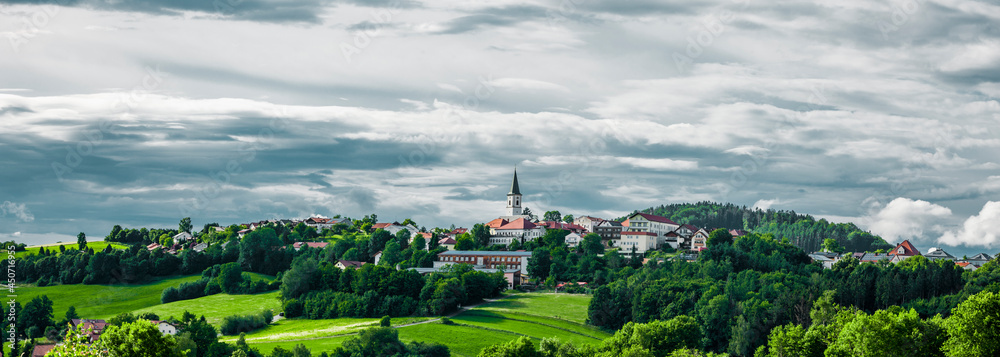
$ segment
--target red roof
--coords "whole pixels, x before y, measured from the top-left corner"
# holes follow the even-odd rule
[[[82,330],[90,330],[90,338],[91,342],[97,341],[103,331],[109,324],[104,320],[82,319],[74,319],[70,322],[75,326],[82,324]]]
[[[433,233],[425,232],[419,232],[417,233],[426,239],[434,238],[433,237]]]
[[[320,248],[320,249],[324,248],[330,244],[326,242],[297,242],[293,244],[294,248],[298,249],[305,245],[311,248]]]
[[[968,262],[958,262],[956,264],[963,268],[968,266],[972,264]]]
[[[688,224],[686,224],[682,226],[687,229],[693,231],[697,231],[700,229],[695,226]]]
[[[507,219],[498,218],[486,223],[487,228],[488,227],[496,229],[508,223]],[[466,232],[462,232],[460,233],[456,233],[459,234],[464,233]],[[458,230],[457,228],[456,231]]]
[[[887,255],[912,256],[921,255],[919,251],[907,240],[905,240],[898,245],[891,251]],[[899,253],[900,248],[903,248],[903,253]]]
[[[327,218],[323,218],[313,217],[305,220],[306,223],[320,223],[318,224],[326,223],[330,221],[331,220]]]
[[[36,345],[33,350],[31,356],[34,357],[42,357],[49,353],[53,348],[54,350],[55,345]]]
[[[648,232],[628,231],[624,231],[620,234],[623,236],[628,235],[640,235],[653,236],[657,236],[657,234],[656,233]]]
[[[438,242],[439,244],[446,245],[452,245],[457,244],[456,240],[450,237],[445,237],[447,238],[440,239]]]
[[[512,230],[514,229],[521,230],[532,229],[536,227],[536,225],[524,218],[519,219],[515,220],[495,229],[507,230],[510,229]]]
[[[675,222],[665,217],[658,216],[644,213],[637,213],[632,215],[632,216],[636,216],[636,215],[640,216],[649,221],[657,222],[675,225],[680,225]]]
[[[456,228],[450,232],[450,234],[455,235],[466,233],[469,230],[466,228]],[[489,226],[489,224],[486,225]]]
[[[377,224],[373,224],[371,228],[374,229],[383,229],[388,227],[392,225],[392,223],[375,223]]]

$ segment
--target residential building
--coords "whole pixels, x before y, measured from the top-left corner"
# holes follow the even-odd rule
[[[493,269],[500,268],[521,270],[521,274],[527,275],[527,269],[528,261],[532,253],[524,251],[446,251],[438,254],[438,260],[434,262],[434,267],[437,268],[452,264],[469,264],[475,267]]]
[[[574,248],[578,246],[582,241],[583,240],[581,235],[577,233],[574,233],[576,232],[568,234],[565,238],[565,242],[568,247]]]
[[[831,269],[833,264],[835,264],[840,259],[840,254],[832,252],[815,252],[808,255],[812,260],[814,262],[820,262],[825,269]]]
[[[655,232],[629,231],[623,231],[621,234],[621,238],[615,246],[620,248],[620,254],[630,255],[633,251],[637,254],[642,254],[650,250],[654,250],[659,247],[658,236]]]
[[[658,249],[663,244],[668,244],[668,239],[667,234],[680,228],[680,225],[667,218],[650,214],[642,213],[632,213],[623,224],[624,227],[621,233],[621,243],[615,246],[621,247],[622,254],[628,254],[634,246],[637,253],[644,253],[645,251]],[[675,239],[669,243],[672,247],[677,248],[679,240]]]
[[[520,218],[496,228],[491,228],[491,236],[489,242],[490,245],[507,245],[516,240],[530,241],[538,238],[544,235],[546,231],[545,226],[541,225],[537,225],[524,218]]]
[[[93,319],[72,319],[71,322],[72,326],[89,332],[90,342],[94,342],[98,340],[100,336],[108,326],[108,324],[105,320]]]
[[[443,238],[438,241],[438,245],[447,249],[452,250],[454,249],[457,242],[454,238],[450,237],[447,237]]]
[[[931,247],[928,251],[924,256],[928,259],[933,261],[936,260],[943,260],[945,259],[954,261],[957,260],[954,256],[937,247]]]
[[[156,325],[161,334],[168,335],[172,335],[170,336],[176,335],[178,330],[176,326],[170,323],[165,321],[161,321],[153,320],[152,323]]]
[[[919,251],[908,240],[904,240],[904,241],[900,243],[893,249],[888,252],[886,255],[899,256],[903,259],[912,256],[921,255]]]
[[[700,228],[689,238],[690,242],[690,250],[700,251],[707,248],[707,240],[709,236],[709,232],[702,228]]]
[[[415,235],[411,236],[411,237],[408,243],[412,245],[414,240],[417,236],[419,236],[423,238],[425,242],[423,247],[419,247],[419,249],[424,250],[426,250],[428,245],[434,237],[434,233],[424,232],[420,232]]]
[[[351,268],[360,269],[366,262],[357,261],[341,260],[337,260],[339,261],[335,264],[335,268],[336,267],[343,270],[344,269]]]
[[[53,350],[56,345],[52,344],[48,345],[36,345],[33,349],[31,355],[33,357],[43,357]]]
[[[608,220],[605,220],[595,224],[593,232],[601,236],[602,242],[607,247],[612,247],[612,242],[618,242],[621,238],[621,233],[623,229],[622,223],[620,222]]]
[[[409,230],[412,236],[420,231],[412,225],[402,225],[397,222],[392,223],[377,223],[372,225],[372,230],[382,229],[388,232],[393,235],[400,231],[404,229]]]
[[[995,258],[985,253],[980,253],[966,260],[968,262],[974,265],[978,268]]]
[[[184,242],[193,238],[192,234],[191,233],[183,231],[173,236],[173,241],[176,242],[181,243],[179,242]]]
[[[582,227],[590,232],[595,232],[595,226],[605,220],[600,218],[589,216],[582,216],[574,219],[573,223]]]
[[[508,288],[511,289],[521,284],[523,280],[520,269],[494,269],[473,267],[473,270],[488,273],[504,272],[504,276],[508,283]],[[413,270],[423,275],[440,272],[444,271],[444,265],[439,267],[427,268],[410,268],[408,269]]]

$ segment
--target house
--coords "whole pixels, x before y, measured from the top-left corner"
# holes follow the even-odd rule
[[[503,267],[505,269],[519,269],[523,275],[527,275],[527,269],[528,261],[532,254],[531,252],[521,251],[446,251],[438,254],[438,260],[432,264],[436,268],[454,264],[469,264],[479,268],[496,269]]]
[[[595,232],[595,226],[606,220],[600,218],[589,216],[582,216],[574,219],[573,223],[582,227],[586,230],[590,232]]]
[[[601,236],[602,242],[607,247],[612,247],[612,242],[618,242],[621,238],[621,233],[623,229],[622,223],[616,221],[606,220],[598,223],[592,228],[594,228],[593,232]]]
[[[978,268],[990,261],[994,258],[987,254],[983,253],[980,253],[966,260]]]
[[[872,253],[864,252],[859,261],[863,263],[866,262],[871,262],[873,263],[883,260],[890,261],[893,257],[892,255],[886,254]]]
[[[147,250],[149,251],[153,251],[157,249],[161,249],[163,247],[157,243],[153,243],[151,244],[146,246]]]
[[[322,249],[328,246],[330,244],[326,242],[296,242],[292,244],[296,252],[306,246],[310,248],[317,249]]]
[[[455,239],[451,237],[447,237],[443,238],[438,241],[438,245],[447,249],[452,250],[454,249],[457,243]]]
[[[587,230],[583,227],[575,224],[553,221],[543,221],[538,223],[538,225],[542,225],[547,229],[558,229],[565,230],[576,233],[582,234]]]
[[[383,255],[383,251],[378,251],[374,256],[374,263],[375,265],[379,265],[380,262]]]
[[[970,271],[974,271],[978,269],[978,267],[971,263],[967,262],[959,262],[955,264],[966,270]]]
[[[831,269],[833,264],[835,264],[840,259],[840,254],[833,252],[815,252],[807,255],[812,259],[813,262],[818,262],[822,264],[825,269]]]
[[[405,229],[410,231],[411,235],[418,233],[420,231],[412,225],[408,225],[404,226],[396,222],[391,223],[377,223],[372,225],[372,230],[382,229],[388,232],[393,235],[402,230]]]
[[[351,268],[360,269],[366,262],[357,261],[341,260],[337,260],[339,261],[335,264],[335,268],[336,267],[343,270],[344,269]]]
[[[448,233],[449,236],[456,236],[467,232],[469,230],[466,228],[456,228],[449,232]]]
[[[944,259],[955,261],[956,259],[954,256],[937,247],[931,247],[928,251],[924,256],[928,259],[933,261],[938,260],[946,260]]]
[[[491,230],[492,235],[488,244],[493,245],[501,244],[506,246],[516,239],[521,239],[528,241],[536,239],[544,235],[546,231],[545,226],[541,225],[537,225],[524,218],[520,218]]]
[[[177,334],[178,330],[177,326],[174,325],[169,322],[165,321],[151,320],[150,322],[156,325],[158,330],[164,335],[170,335],[172,336]]]
[[[673,232],[682,226],[667,218],[650,214],[636,212],[631,215],[622,223],[623,227],[621,234],[621,243],[616,245],[621,247],[623,253],[629,254],[634,246],[637,253],[643,253],[649,250],[654,250],[659,248],[663,244],[667,244],[667,233]],[[675,249],[681,241],[675,238],[671,245]]]
[[[911,256],[921,255],[919,251],[907,240],[900,243],[893,249],[887,253],[887,255],[900,256],[904,259]]]
[[[581,235],[577,233],[569,233],[565,238],[565,242],[568,247],[574,248],[578,246],[582,241],[583,240]]]
[[[238,236],[238,237],[242,239],[245,235],[252,231],[251,229],[244,229],[237,232]]]
[[[621,233],[621,238],[616,246],[620,248],[620,253],[627,255],[631,255],[633,251],[637,254],[643,254],[647,251],[654,250],[659,247],[657,234],[652,232],[630,231],[625,231]]]
[[[746,231],[741,229],[730,229],[729,232],[734,238],[741,237],[750,234]]]
[[[85,331],[89,331],[90,338],[90,342],[94,342],[98,340],[100,336],[108,326],[108,324],[105,320],[89,319],[72,319],[71,322],[72,326],[77,327]]]
[[[690,238],[690,249],[695,251],[699,251],[703,250],[707,248],[707,240],[709,236],[709,232],[703,228],[699,228]]]
[[[36,345],[33,350],[31,354],[32,357],[43,357],[48,354],[51,350],[53,350],[56,345]]]
[[[192,234],[191,233],[183,231],[173,236],[173,241],[176,242],[184,242],[193,238]]]
[[[202,252],[209,247],[207,243],[198,243],[192,247],[192,251],[193,250],[197,252]]]
[[[303,221],[306,226],[314,228],[318,231],[320,231],[323,229],[327,229],[332,227],[333,223],[331,223],[331,219],[318,217],[310,217]]]

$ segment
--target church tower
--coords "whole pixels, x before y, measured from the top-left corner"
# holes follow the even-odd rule
[[[521,200],[522,196],[519,190],[518,182],[517,178],[516,169],[515,167],[511,188],[510,191],[507,195],[507,216],[518,216],[522,215],[522,211]]]

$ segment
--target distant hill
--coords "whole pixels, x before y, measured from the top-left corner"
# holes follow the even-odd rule
[[[730,203],[699,202],[693,203],[662,205],[645,209],[640,212],[667,217],[678,223],[693,225],[711,230],[716,228],[739,229],[762,234],[772,233],[778,239],[787,238],[794,244],[807,252],[820,250],[824,239],[831,238],[837,241],[849,251],[873,251],[879,249],[889,249],[893,247],[887,243],[880,237],[862,230],[852,223],[832,223],[823,219],[817,220],[809,215],[798,214],[794,211],[774,210],[764,210],[735,205]]]

